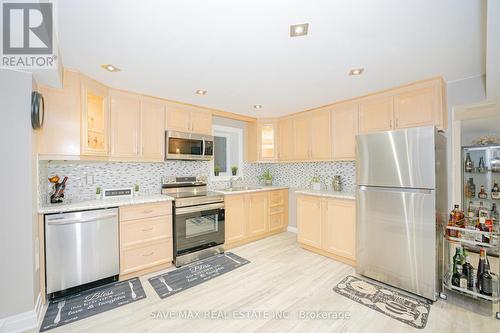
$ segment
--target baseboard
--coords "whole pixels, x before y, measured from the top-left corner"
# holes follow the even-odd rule
[[[287,231],[294,233],[297,233],[297,227],[288,226],[287,229]]]
[[[37,328],[39,324],[41,319],[42,311],[43,307],[41,294],[39,292],[37,299],[34,309],[29,311],[25,312],[12,316],[6,318],[0,319],[0,333],[15,333],[29,331]]]

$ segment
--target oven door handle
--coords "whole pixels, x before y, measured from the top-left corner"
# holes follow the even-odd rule
[[[191,213],[200,212],[209,210],[220,209],[224,208],[224,203],[213,203],[215,204],[210,204],[195,206],[186,207],[176,208],[175,213],[175,215],[179,215]]]

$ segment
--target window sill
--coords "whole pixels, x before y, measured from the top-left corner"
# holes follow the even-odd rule
[[[231,176],[227,176],[223,175],[225,176],[210,176],[209,180],[212,181],[229,181],[233,178],[235,177],[239,177],[242,178],[242,175]]]

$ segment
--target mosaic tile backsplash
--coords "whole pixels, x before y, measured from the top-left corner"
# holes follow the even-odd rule
[[[140,185],[141,193],[146,194],[159,194],[161,189],[161,177],[166,176],[185,176],[200,175],[209,176],[211,172],[210,162],[204,161],[168,161],[160,163],[99,162],[65,161],[40,161],[39,168],[39,199],[42,204],[47,202],[49,190],[49,184],[47,178],[56,174],[62,177],[67,175],[68,179],[66,188],[65,197],[74,202],[95,199],[95,190],[97,186],[103,188],[133,187],[135,183]],[[244,183],[257,185],[259,176],[268,168],[273,176],[273,185],[286,186],[297,188],[305,188],[309,186],[310,181],[313,176],[319,176],[325,188],[330,188],[334,175],[341,175],[344,191],[354,191],[355,181],[355,162],[305,162],[299,163],[268,164],[264,163],[245,163],[242,170]],[[210,181],[209,186],[212,189],[229,187],[228,181]],[[87,184],[87,177],[93,177],[94,185]]]

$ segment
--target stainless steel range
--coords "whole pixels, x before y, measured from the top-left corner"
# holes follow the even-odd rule
[[[221,194],[207,191],[207,182],[197,177],[173,177],[171,178],[164,178],[162,183],[162,194],[166,194],[175,198],[174,203],[174,216],[173,220],[174,236],[174,263],[176,268],[198,260],[217,254],[224,252],[225,231],[224,226],[225,215],[224,208],[224,198]]]

